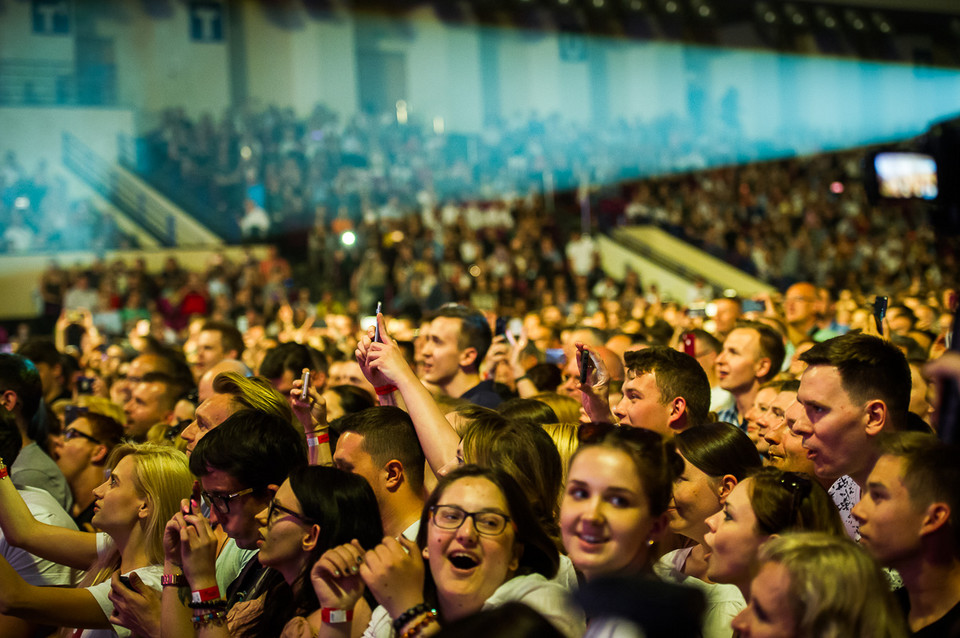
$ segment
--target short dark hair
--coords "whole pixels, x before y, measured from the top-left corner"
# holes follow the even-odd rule
[[[112,450],[116,446],[123,442],[124,432],[123,425],[111,417],[100,413],[89,411],[82,415],[90,424],[93,437],[106,447],[108,451]]]
[[[549,579],[555,576],[559,566],[559,552],[553,540],[547,535],[531,508],[529,502],[515,479],[502,469],[473,465],[464,465],[453,470],[439,480],[438,484],[425,503],[417,539],[418,545],[422,548],[426,546],[428,529],[431,518],[431,508],[440,503],[444,493],[450,485],[463,478],[484,478],[496,485],[505,498],[509,510],[508,514],[516,527],[516,541],[524,547],[519,560],[518,575],[537,573]]]
[[[412,421],[406,412],[396,406],[377,406],[344,416],[341,423],[341,435],[346,432],[353,432],[363,437],[362,446],[363,451],[370,455],[376,467],[382,467],[388,462],[395,459],[402,463],[407,480],[414,491],[419,493],[423,486],[425,457]]]
[[[696,341],[701,342],[709,349],[711,353],[719,353],[722,349],[722,342],[709,332],[701,329],[695,329],[688,332],[694,337]]]
[[[950,522],[954,553],[960,553],[960,466],[956,463],[960,454],[960,446],[941,442],[934,434],[917,432],[892,432],[882,434],[878,442],[882,453],[902,459],[902,469],[903,481],[914,503],[923,507],[935,502],[945,502],[950,508]]]
[[[725,422],[713,422],[689,429],[677,434],[674,439],[678,452],[691,464],[709,476],[716,478],[732,474],[739,482],[761,467],[762,461],[756,446],[740,428]]]
[[[823,365],[835,367],[840,375],[842,387],[852,400],[862,405],[871,400],[879,399],[885,402],[895,425],[903,421],[909,405],[911,384],[911,375],[908,363],[903,353],[890,342],[875,336],[859,333],[849,333],[819,343],[800,355],[800,360],[811,366]]]
[[[468,348],[474,348],[477,352],[477,357],[473,365],[478,370],[491,344],[493,335],[486,317],[480,311],[458,304],[444,304],[431,316],[431,320],[441,317],[460,319],[461,323],[458,339],[458,348],[462,350]]]
[[[32,361],[18,354],[0,353],[0,393],[7,391],[13,391],[18,396],[18,403],[22,406],[20,413],[24,421],[28,423],[32,420],[40,404],[43,390],[38,370]]]
[[[653,373],[664,406],[678,396],[685,399],[687,412],[691,423],[697,425],[707,422],[710,403],[710,385],[706,373],[696,359],[666,346],[652,346],[642,350],[623,353],[626,369],[634,375]]]
[[[219,426],[199,440],[189,459],[191,473],[199,477],[209,474],[211,470],[223,471],[245,486],[262,491],[272,484],[279,485],[286,479],[292,469],[308,462],[304,436],[296,430],[291,423],[276,416],[253,410],[243,410],[230,416]]]
[[[758,379],[761,384],[773,379],[781,370],[785,357],[784,337],[770,326],[758,321],[751,321],[739,320],[736,324],[736,329],[747,329],[756,331],[758,335],[758,348],[760,357],[770,359],[770,368],[766,375]]]
[[[43,363],[47,365],[54,366],[61,363],[61,354],[57,349],[52,340],[45,338],[30,338],[22,344],[18,350],[18,354],[30,360],[35,364],[39,363]]]
[[[238,359],[244,350],[244,344],[242,335],[238,329],[232,324],[227,321],[206,321],[200,331],[215,331],[220,333],[222,349],[226,352],[232,350],[236,350]]]
[[[335,393],[339,396],[342,408],[345,415],[357,413],[363,410],[376,406],[375,402],[368,391],[357,386],[351,385],[339,385],[327,388],[327,390]]]
[[[141,380],[141,383],[157,383],[164,386],[164,390],[161,396],[162,402],[162,407],[167,410],[173,410],[178,400],[188,392],[191,388],[183,379],[176,378],[161,372],[147,372]]]
[[[294,342],[280,344],[267,351],[259,369],[259,374],[269,379],[275,379],[281,377],[285,371],[290,370],[298,379],[304,367],[317,372],[327,373],[328,367],[326,356],[315,348]]]
[[[553,364],[543,363],[538,363],[526,371],[526,375],[537,389],[538,392],[555,392],[563,381],[562,374],[558,366]]]
[[[0,457],[8,466],[12,466],[18,456],[22,446],[22,437],[18,428],[13,414],[0,404]]]

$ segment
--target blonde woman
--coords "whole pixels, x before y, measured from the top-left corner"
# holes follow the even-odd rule
[[[80,628],[69,636],[83,638],[101,638],[130,635],[123,627],[111,624],[112,606],[108,598],[112,586],[118,585],[120,575],[126,577],[134,589],[149,587],[159,590],[163,559],[162,536],[166,523],[178,508],[182,499],[189,497],[193,480],[184,454],[168,446],[124,444],[114,449],[110,462],[111,472],[106,481],[94,490],[96,498],[93,523],[102,533],[82,532],[43,524],[34,519],[20,497],[0,460],[0,528],[9,542],[46,559],[89,571],[78,588],[47,588],[27,585],[5,560],[0,559],[0,613],[48,624]]]
[[[760,567],[752,582],[750,605],[734,619],[732,626],[741,638],[761,638],[767,636],[786,638],[901,638],[907,635],[904,618],[879,567],[867,553],[847,538],[818,532],[788,534],[768,540],[759,551]]]

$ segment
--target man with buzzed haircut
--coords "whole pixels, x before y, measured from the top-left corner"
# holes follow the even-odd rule
[[[410,540],[416,539],[424,498],[423,482],[425,458],[412,421],[405,411],[393,406],[381,406],[367,409],[344,418],[341,423],[342,430],[333,458],[336,467],[363,476],[372,487],[377,500],[385,535],[396,537],[403,536]]]
[[[823,301],[818,293],[817,287],[808,282],[798,282],[787,289],[784,298],[784,306],[785,320],[788,327],[788,339],[795,346],[808,339],[820,342],[838,335],[834,331],[827,329],[821,329],[818,323],[820,318],[820,312],[825,311]]]
[[[720,386],[733,394],[735,403],[733,408],[718,413],[718,420],[731,423],[745,429],[745,415],[752,406],[761,384],[773,379],[779,371],[785,356],[785,350],[781,336],[770,327],[758,322],[744,321],[738,323],[736,328],[724,339],[723,349],[716,361],[717,370]]]
[[[649,429],[669,438],[680,432],[707,422],[710,396],[709,383],[705,373],[694,358],[665,346],[654,346],[640,351],[625,353],[626,365],[626,379],[622,388],[623,396],[613,411],[621,426]]]
[[[244,349],[244,345],[242,335],[236,327],[229,323],[214,321],[207,321],[199,333],[197,340],[197,361],[194,374],[198,378],[212,366],[225,359],[240,359]]]

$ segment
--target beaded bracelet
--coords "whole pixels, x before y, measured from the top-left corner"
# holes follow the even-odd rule
[[[397,632],[399,632],[403,626],[419,615],[430,611],[432,609],[425,603],[421,603],[401,613],[392,623],[393,629]]]
[[[204,610],[209,609],[213,610],[222,609],[226,610],[227,603],[224,599],[220,598],[204,601],[191,601],[188,605],[191,609],[198,610]]]
[[[3,460],[0,456],[0,479],[3,479],[9,476],[8,469]]]
[[[434,622],[437,614],[435,610],[430,610],[419,622],[409,628],[401,634],[401,638],[414,638],[420,634],[425,627]]]
[[[226,610],[216,610],[208,613],[196,614],[192,617],[194,628],[197,630],[203,626],[211,623],[217,625],[223,625],[227,616]]]

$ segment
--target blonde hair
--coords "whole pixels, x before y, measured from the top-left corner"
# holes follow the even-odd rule
[[[232,395],[233,401],[244,409],[250,409],[276,416],[302,429],[300,422],[295,418],[292,410],[286,398],[276,390],[269,380],[259,376],[247,377],[235,372],[224,372],[217,375],[213,382],[213,388],[216,393]]]
[[[144,536],[147,556],[152,564],[162,564],[164,559],[162,543],[163,534],[166,524],[179,508],[182,499],[189,498],[193,484],[193,477],[189,470],[186,454],[170,446],[151,443],[135,444],[130,443],[117,446],[111,454],[110,465],[114,469],[121,459],[130,456],[134,461],[133,482],[138,494],[146,498],[151,507],[151,513],[145,524]]]
[[[789,597],[796,621],[796,637],[801,638],[904,638],[907,634],[907,629],[882,572],[870,555],[849,539],[818,532],[800,532],[772,538],[760,548],[759,561],[781,564],[789,574]]]
[[[561,423],[578,423],[580,418],[580,402],[570,397],[553,392],[544,392],[531,397],[548,405],[554,412]]]
[[[577,450],[580,444],[578,436],[578,426],[573,423],[548,423],[541,426],[551,438],[555,444],[561,457],[562,465],[562,484],[566,485],[570,461]]]

